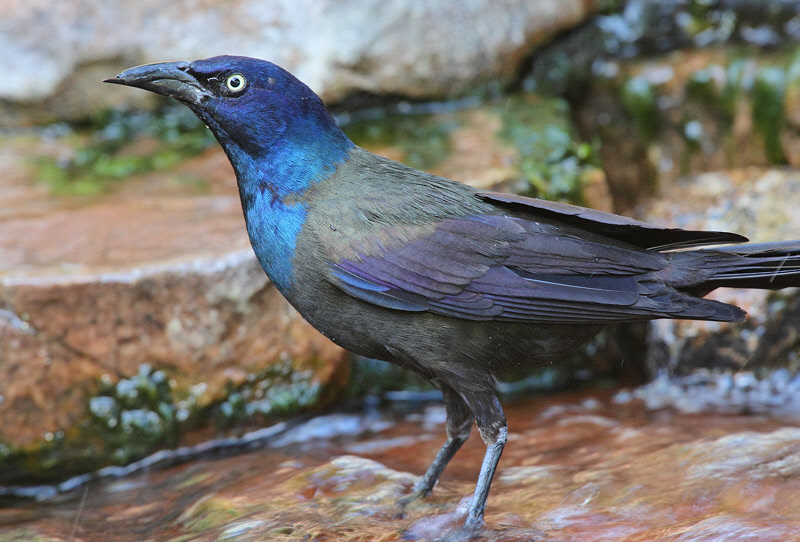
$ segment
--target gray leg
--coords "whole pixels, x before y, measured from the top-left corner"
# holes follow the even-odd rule
[[[405,505],[415,499],[428,495],[432,490],[449,462],[463,444],[469,437],[473,422],[473,416],[463,399],[449,386],[441,385],[447,414],[447,423],[446,427],[448,438],[437,454],[433,462],[417,483],[412,494],[401,500],[401,504]]]
[[[472,532],[479,530],[483,524],[483,517],[492,480],[507,439],[507,423],[501,406],[497,398],[492,393],[491,397],[483,397],[471,404],[475,405],[476,409],[475,415],[480,434],[487,447],[470,507],[464,527],[465,531]]]
[[[441,384],[448,417],[447,427],[448,438],[425,474],[416,485],[414,493],[400,502],[404,505],[414,499],[428,494],[432,489],[450,460],[468,437],[473,420],[477,423],[481,438],[487,446],[481,469],[465,523],[461,529],[448,535],[447,540],[467,540],[482,528],[484,513],[492,480],[507,439],[507,422],[499,401],[493,392],[469,392],[459,395],[449,385]]]
[[[444,397],[447,415],[447,440],[439,451],[436,457],[425,474],[416,485],[415,492],[422,496],[429,494],[449,462],[455,454],[469,437],[473,421],[473,417],[463,399],[449,387],[443,385],[442,390]]]

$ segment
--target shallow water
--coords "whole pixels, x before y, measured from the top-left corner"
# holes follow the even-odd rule
[[[693,414],[646,410],[639,401],[615,402],[610,392],[589,392],[530,398],[505,405],[510,427],[509,440],[489,498],[484,540],[800,540],[800,422],[761,416]],[[432,495],[403,509],[397,503],[427,466],[444,438],[444,408],[436,402],[410,410],[396,408],[364,413],[336,413],[316,418],[267,440],[265,446],[228,457],[207,457],[162,470],[145,470],[122,478],[97,481],[40,502],[21,502],[0,511],[0,540],[199,540],[365,540],[434,539],[461,524],[485,448],[475,435],[456,456]]]

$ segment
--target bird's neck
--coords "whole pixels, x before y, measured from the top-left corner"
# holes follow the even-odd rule
[[[239,190],[247,228],[251,243],[260,263],[278,289],[288,297],[293,285],[294,271],[293,262],[298,238],[306,219],[309,205],[303,196],[311,186],[328,178],[347,157],[354,146],[337,128],[336,133],[316,137],[304,138],[302,133],[295,137],[288,136],[263,155],[254,157],[234,147],[226,149],[236,172]]]

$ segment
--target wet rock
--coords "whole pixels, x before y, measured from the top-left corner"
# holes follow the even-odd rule
[[[593,2],[570,0],[560,2],[515,0],[458,3],[439,1],[416,6],[401,2],[370,1],[301,3],[287,0],[266,5],[246,0],[225,3],[184,1],[167,4],[151,1],[107,4],[88,0],[55,6],[13,0],[4,2],[4,14],[0,22],[0,45],[4,51],[1,69],[15,75],[0,82],[0,124],[26,124],[66,118],[81,118],[95,110],[125,101],[150,101],[140,93],[108,92],[98,81],[131,65],[173,59],[196,59],[230,52],[269,59],[289,69],[330,101],[337,101],[355,92],[402,95],[423,98],[459,95],[483,85],[509,82],[533,47],[564,29],[578,24],[594,9]]]
[[[800,525],[794,497],[800,489],[800,430],[791,418],[695,414],[646,410],[639,401],[614,401],[607,395],[558,395],[508,404],[509,440],[490,494],[481,541],[568,540],[740,540],[749,538],[777,542],[794,538]],[[444,437],[443,406],[433,405],[407,414],[373,412],[359,417],[340,426],[342,431],[303,439],[300,427],[296,439],[279,445],[280,437],[260,450],[230,458],[197,461],[162,471],[140,472],[125,478],[104,480],[38,503],[17,503],[0,511],[0,536],[29,538],[74,532],[74,538],[124,540],[133,532],[144,539],[168,532],[174,537],[249,540],[335,539],[340,540],[438,540],[462,525],[484,450],[475,434],[457,454],[432,494],[403,508],[398,504],[435,454]]]
[[[799,369],[800,343],[796,332],[800,299],[796,289],[774,291],[721,289],[709,294],[711,298],[742,307],[748,312],[748,321],[738,324],[668,320],[659,320],[651,324],[647,365],[652,374],[687,375],[700,368],[722,371],[752,371],[759,375],[765,370],[784,368],[793,373]],[[738,232],[757,242],[788,240],[800,238],[800,224],[796,210],[800,199],[800,174],[794,170],[749,168],[735,171],[699,175],[684,179],[665,191],[664,196],[647,204],[642,210],[644,218],[655,223],[687,228]]]
[[[310,327],[270,284],[249,248],[232,173],[221,150],[203,154],[165,173],[130,177],[118,192],[91,199],[55,196],[29,178],[32,167],[23,149],[35,143],[24,138],[7,140],[0,155],[0,199],[4,211],[0,221],[0,482],[59,477],[110,463],[124,463],[160,447],[175,445],[190,427],[204,424],[210,415],[222,426],[259,423],[325,403],[346,383],[345,353]],[[194,183],[172,185],[171,181],[197,171],[207,181],[200,191]],[[167,184],[161,194],[152,188]]]
[[[787,51],[742,53],[741,49],[719,48],[677,51],[665,56],[607,60],[593,79],[577,89],[580,94],[571,98],[582,137],[598,136],[602,143],[600,151],[617,210],[631,210],[643,196],[651,195],[683,175],[757,165],[764,166],[800,163],[800,140],[796,113],[800,66],[800,59],[796,47]]]
[[[657,376],[653,381],[630,392],[623,392],[616,398],[621,402],[629,401],[633,398],[640,399],[651,409],[673,408],[685,413],[708,412],[718,412],[725,413],[791,415],[800,411],[800,378],[786,370],[781,367],[759,378],[751,371],[741,371],[734,373],[698,369],[689,375],[669,377],[665,372]]]

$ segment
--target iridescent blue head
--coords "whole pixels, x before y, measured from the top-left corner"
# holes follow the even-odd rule
[[[288,72],[273,63],[248,57],[220,56],[192,62],[173,62],[152,64],[128,69],[107,82],[137,87],[175,98],[189,106],[212,131],[231,159],[240,182],[245,184],[268,182],[275,193],[280,196],[301,190],[328,174],[333,166],[344,158],[353,145],[335,124],[321,100],[311,89]]]
[[[220,56],[204,60],[151,64],[126,70],[107,82],[142,88],[184,102],[210,128],[226,152],[236,172],[248,232],[258,259],[279,289],[285,294],[293,287],[294,271],[292,264],[298,237],[306,220],[308,204],[303,192],[315,183],[326,180],[347,157],[354,146],[336,125],[318,96],[290,73],[269,62],[246,57]]]

